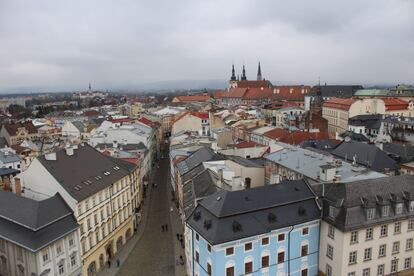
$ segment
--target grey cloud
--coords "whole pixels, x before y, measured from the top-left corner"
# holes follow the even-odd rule
[[[332,82],[372,84],[395,84],[399,82],[412,82],[412,69],[414,65],[414,32],[413,1],[368,0],[330,1],[326,0],[258,1],[249,0],[231,1],[135,1],[131,0],[111,1],[64,1],[42,0],[37,1],[7,0],[0,3],[0,91],[11,92],[18,87],[49,89],[79,89],[90,81],[100,88],[110,87],[133,88],[143,83],[162,80],[223,79],[228,77],[231,63],[235,61],[238,71],[245,62],[250,77],[254,77],[258,59],[262,62],[264,75],[277,83],[303,83],[314,84],[319,75],[323,81]]]

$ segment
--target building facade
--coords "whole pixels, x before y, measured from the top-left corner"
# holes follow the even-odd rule
[[[88,145],[80,145],[76,148],[67,148],[60,151],[36,158],[29,167],[22,175],[25,196],[37,199],[42,199],[53,193],[59,192],[74,212],[76,219],[80,226],[78,233],[80,239],[83,268],[82,275],[93,275],[105,266],[123,246],[129,238],[133,235],[137,220],[135,213],[139,199],[134,198],[134,205],[132,196],[137,196],[135,192],[138,188],[139,182],[136,176],[138,169],[126,169],[127,163],[119,164],[122,160],[112,158],[104,155]]]
[[[185,230],[185,251],[187,259],[187,275],[223,275],[227,276],[242,275],[296,275],[304,276],[317,274],[320,212],[313,193],[304,181],[295,181],[291,183],[284,183],[234,192],[220,191],[202,200],[187,220]]]
[[[319,269],[322,275],[342,275],[346,276],[361,275],[365,276],[374,275],[410,275],[414,272],[412,268],[414,229],[414,176],[406,175],[346,183],[329,184],[320,189],[323,202],[323,219],[321,223]]]

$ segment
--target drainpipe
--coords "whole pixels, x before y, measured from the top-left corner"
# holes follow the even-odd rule
[[[291,237],[290,238],[291,233],[294,229],[294,226],[290,226],[289,232],[288,235],[288,274],[286,275],[290,275],[290,251],[291,251],[290,247],[290,243]]]
[[[192,249],[191,247],[192,254],[192,261],[191,259],[192,266],[193,276],[194,276],[195,271],[194,273],[195,268],[194,263],[194,231],[195,230],[191,229],[192,237]]]

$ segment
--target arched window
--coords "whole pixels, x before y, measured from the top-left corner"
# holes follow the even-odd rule
[[[90,263],[88,267],[87,272],[88,276],[90,276],[95,275],[97,270],[96,269],[96,262],[94,261]]]

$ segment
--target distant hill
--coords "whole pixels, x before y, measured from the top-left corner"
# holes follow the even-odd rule
[[[176,90],[199,89],[225,89],[228,85],[228,81],[222,80],[175,80],[171,81],[163,81],[148,83],[137,85],[136,89],[149,90]]]

